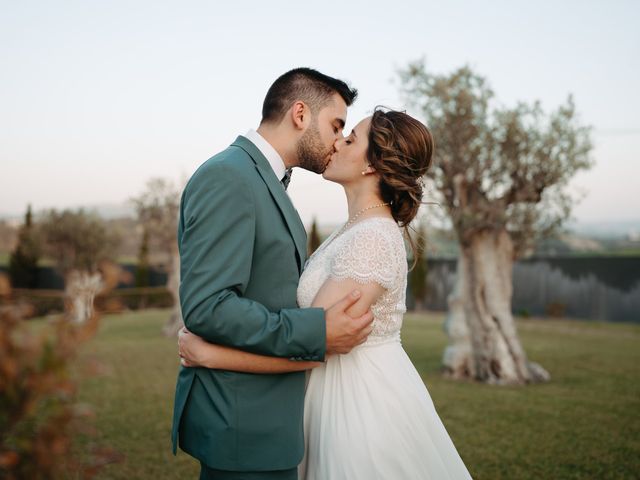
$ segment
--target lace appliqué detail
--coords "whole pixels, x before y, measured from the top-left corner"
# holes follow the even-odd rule
[[[399,263],[394,250],[394,239],[387,231],[374,228],[361,228],[355,234],[351,234],[340,246],[330,262],[330,268],[331,276],[337,279],[351,278],[360,283],[376,282],[387,289],[392,288],[398,276]]]
[[[330,277],[340,280],[349,278],[361,283],[375,282],[387,289],[371,308],[374,315],[373,330],[365,344],[372,345],[399,338],[403,315],[406,310],[405,301],[407,267],[406,254],[401,230],[391,218],[371,217],[354,225],[340,236],[331,235],[309,260],[301,277],[298,290],[298,303],[302,308],[310,306],[323,283]]]

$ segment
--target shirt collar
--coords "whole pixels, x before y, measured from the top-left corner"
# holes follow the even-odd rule
[[[256,131],[254,129],[250,129],[244,136],[253,143],[267,159],[278,179],[280,180],[284,177],[286,168],[282,158],[269,142]]]

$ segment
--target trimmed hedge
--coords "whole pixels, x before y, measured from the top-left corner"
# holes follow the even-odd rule
[[[164,287],[147,287],[143,288],[119,289],[111,291],[108,295],[100,295],[96,297],[95,305],[100,311],[109,312],[119,312],[127,310],[137,310],[147,308],[168,308],[173,306],[173,298],[169,290]]]
[[[149,287],[145,288],[116,289],[105,295],[98,295],[95,300],[95,307],[102,312],[112,313],[149,308],[167,308],[173,306],[173,298],[169,290],[164,287]],[[62,290],[39,290],[14,289],[9,302],[30,307],[30,316],[42,316],[50,314],[62,313],[65,308],[66,298]]]

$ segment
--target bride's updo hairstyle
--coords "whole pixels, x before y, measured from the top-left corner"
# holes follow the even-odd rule
[[[417,214],[422,201],[423,185],[422,179],[431,165],[434,148],[434,141],[430,131],[424,124],[403,112],[376,107],[372,116],[368,139],[367,160],[379,176],[379,186],[382,200],[389,203],[394,220],[402,227],[407,227]]]

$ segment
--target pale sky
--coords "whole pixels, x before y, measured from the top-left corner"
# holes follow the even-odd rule
[[[360,2],[240,1],[121,1],[95,2],[85,1],[0,1],[0,214],[23,213],[29,201],[35,209],[119,203],[140,192],[148,178],[159,176],[179,180],[190,175],[198,165],[259,123],[262,99],[273,80],[292,67],[308,66],[349,81],[361,94],[349,112],[347,132],[378,103],[404,109],[393,80],[399,67],[423,56],[432,72],[446,73],[466,63],[488,78],[501,104],[540,99],[546,111],[556,108],[572,92],[583,123],[594,126],[595,168],[576,177],[571,186],[586,195],[573,214],[581,221],[639,219],[636,191],[640,185],[640,2],[632,1],[440,1],[364,1]],[[306,223],[315,215],[323,223],[337,223],[347,217],[342,188],[296,168],[289,193]]]

